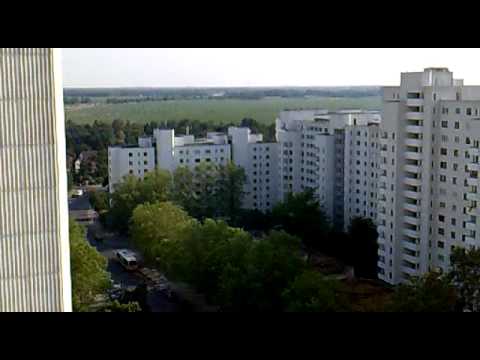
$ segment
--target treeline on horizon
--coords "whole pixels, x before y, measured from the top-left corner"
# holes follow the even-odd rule
[[[220,93],[222,98],[253,99],[261,99],[267,97],[304,97],[308,96],[325,97],[357,97],[380,96],[380,87],[368,86],[355,86],[353,87],[249,87],[219,88],[68,88],[64,89],[64,95],[67,100],[70,98],[100,97],[113,98],[133,98],[129,101],[138,101],[138,98],[144,98],[149,101],[156,100],[169,100],[199,98],[217,98]]]

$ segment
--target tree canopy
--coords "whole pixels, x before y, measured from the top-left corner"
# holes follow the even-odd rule
[[[86,241],[84,229],[77,223],[70,219],[70,256],[71,268],[72,290],[72,299],[74,311],[86,311],[94,300],[95,296],[102,293],[110,287],[110,275],[107,271],[107,259],[103,256],[93,247]]]

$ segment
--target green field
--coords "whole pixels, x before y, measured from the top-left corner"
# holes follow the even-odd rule
[[[108,104],[100,103],[92,107],[76,108],[66,107],[66,118],[76,123],[81,124],[91,123],[96,120],[103,122],[110,122],[115,119],[119,119],[142,123],[154,121],[177,120],[185,119],[207,121],[218,123],[233,122],[239,122],[244,118],[252,118],[260,122],[268,124],[273,122],[279,112],[284,109],[301,108],[322,108],[330,110],[359,108],[373,110],[380,109],[381,101],[380,97],[373,96],[369,97],[348,97],[328,98],[324,97],[310,98],[266,98],[259,100],[224,99],[214,100],[179,100],[121,104]]]

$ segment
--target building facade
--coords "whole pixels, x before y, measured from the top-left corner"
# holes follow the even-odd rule
[[[376,193],[379,149],[378,126],[380,122],[380,113],[371,111],[349,110],[331,112],[321,109],[302,110],[287,110],[280,113],[276,121],[276,134],[279,145],[279,197],[282,201],[289,192],[300,192],[309,188],[313,190],[324,212],[338,229],[347,229],[352,218],[358,216],[376,219]]]
[[[264,212],[272,209],[274,205],[278,202],[278,148],[279,144],[275,142],[264,142],[262,134],[251,134],[250,128],[230,127],[228,133],[232,150],[232,162],[241,167],[245,170],[246,180],[244,188],[245,193],[243,207],[249,209],[255,209]]]
[[[116,184],[120,183],[125,176],[130,175],[134,175],[139,178],[143,178],[149,171],[153,171],[155,168],[155,150],[151,143],[151,139],[139,138],[139,144],[135,145],[117,146],[109,147],[108,151],[109,179],[109,191],[113,194]]]
[[[393,284],[402,282],[431,270],[448,271],[451,251],[456,246],[468,248],[480,246],[478,215],[478,187],[480,123],[480,86],[463,86],[463,80],[454,80],[452,72],[444,68],[428,68],[422,72],[402,73],[400,86],[383,88],[383,109],[381,129],[381,147],[379,203],[379,255],[378,264],[379,278]]]
[[[110,191],[125,175],[132,174],[142,178],[144,172],[140,169],[135,168],[135,162],[128,167],[128,156],[135,158],[135,151],[155,154],[155,165],[149,160],[152,167],[173,171],[180,166],[194,167],[202,163],[223,165],[230,161],[244,169],[246,175],[245,194],[243,202],[244,208],[258,210],[263,212],[271,210],[276,203],[285,200],[288,193],[297,193],[311,188],[325,213],[338,229],[347,229],[353,217],[368,217],[376,221],[379,147],[378,127],[380,120],[380,112],[349,110],[330,112],[320,109],[311,110],[289,110],[281,112],[276,121],[276,142],[264,142],[262,134],[252,134],[249,128],[242,127],[229,127],[228,135],[221,133],[207,133],[206,139],[196,139],[191,135],[175,136],[174,130],[155,129],[151,141],[144,140],[144,147],[139,146],[122,148],[110,148]],[[116,161],[115,151],[124,154],[121,161]],[[139,166],[145,165],[140,161]]]
[[[33,311],[72,311],[70,270],[66,157],[61,60],[59,50],[50,48],[40,49],[9,49],[0,49],[0,311],[28,312]]]

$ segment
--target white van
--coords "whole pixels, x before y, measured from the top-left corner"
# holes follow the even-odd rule
[[[134,253],[128,250],[118,250],[116,256],[120,263],[126,270],[133,271],[138,269],[138,262],[136,257]]]

